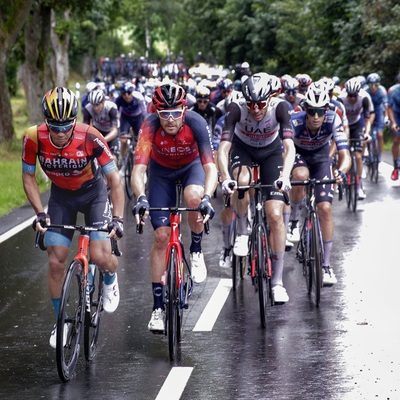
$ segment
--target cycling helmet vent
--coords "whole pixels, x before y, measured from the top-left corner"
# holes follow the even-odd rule
[[[163,84],[157,88],[154,92],[152,100],[153,104],[156,109],[164,109],[177,107],[181,107],[186,105],[186,94],[184,90],[181,86],[174,84]]]
[[[306,94],[305,103],[306,107],[317,108],[321,108],[329,106],[330,98],[326,87],[323,83],[317,82],[313,82],[309,87]]]
[[[42,105],[44,117],[49,120],[59,123],[67,123],[72,121],[77,117],[78,109],[78,102],[76,97],[73,92],[66,88],[62,87],[55,87],[55,88],[46,93],[42,100]]]
[[[266,73],[259,73],[251,76],[243,82],[242,87],[242,92],[244,96],[247,101],[257,102],[264,101],[268,99],[272,93],[270,81],[270,76]]]

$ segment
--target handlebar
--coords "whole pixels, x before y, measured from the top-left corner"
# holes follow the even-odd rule
[[[149,207],[149,211],[167,211],[171,213],[172,214],[176,214],[185,211],[189,212],[192,211],[199,211],[198,208],[183,207],[179,207],[174,206],[170,207]],[[139,224],[136,225],[136,233],[141,234],[143,233],[143,223],[142,223],[144,220],[143,215],[139,214],[140,220]],[[206,234],[209,234],[210,230],[209,229],[209,222],[207,221],[204,225],[204,230]],[[203,217],[205,216],[204,214]]]
[[[42,226],[45,228],[52,228],[72,230],[79,231],[82,235],[83,233],[98,232],[109,232],[107,228],[92,227],[88,226],[80,225],[75,225],[53,224]],[[41,231],[37,231],[35,241],[35,248],[39,247],[43,251],[48,250],[44,243],[44,235]],[[113,238],[111,238],[112,253],[118,257],[122,255],[118,247],[117,241]]]

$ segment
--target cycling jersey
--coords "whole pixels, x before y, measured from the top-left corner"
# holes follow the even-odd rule
[[[141,128],[135,154],[135,164],[143,164],[148,165],[151,158],[158,164],[167,168],[178,169],[184,167],[199,156],[202,164],[214,163],[213,153],[210,139],[211,135],[210,130],[205,119],[198,114],[192,111],[186,111],[183,125],[176,135],[166,134],[163,130],[158,117],[156,114],[152,114],[145,120]]]
[[[121,116],[128,117],[136,117],[140,115],[144,115],[146,112],[146,106],[143,95],[139,92],[135,91],[132,94],[132,101],[128,103],[124,99],[122,95],[118,96],[115,102],[118,110],[121,112]]]
[[[345,91],[339,95],[338,100],[342,102],[345,107],[348,120],[350,126],[357,123],[363,115],[365,119],[369,118],[370,114],[374,112],[374,107],[370,96],[364,89],[360,89],[357,97],[354,103],[350,102],[346,91]]]
[[[112,127],[118,127],[118,112],[117,107],[115,103],[109,100],[105,100],[103,109],[100,113],[96,113],[93,108],[93,105],[89,103],[85,107],[83,111],[83,122],[89,125],[90,123],[103,134],[103,136],[107,135],[110,131]]]
[[[329,156],[330,143],[332,139],[335,141],[338,151],[345,149],[348,149],[348,141],[345,133],[344,133],[342,121],[338,114],[332,110],[328,110],[326,114],[323,122],[317,133],[313,134],[306,126],[306,121],[307,115],[305,111],[291,114],[291,122],[293,126],[294,134],[294,143],[296,147],[296,152],[302,154],[318,153],[324,158]]]
[[[373,93],[369,86],[366,91],[370,96],[374,106],[375,113],[375,117],[373,125],[379,129],[383,130],[384,126],[384,115],[385,109],[388,104],[388,97],[386,89],[380,85],[375,93]]]
[[[398,120],[399,124],[400,122],[400,84],[396,84],[391,87],[388,92],[388,105],[392,108],[396,118],[396,124]]]
[[[213,133],[212,144],[214,151],[217,151],[218,150],[224,125],[225,117],[225,115],[222,115],[217,121],[214,128]]]
[[[293,131],[290,123],[289,108],[285,100],[275,97],[269,98],[268,110],[264,118],[259,123],[252,118],[245,103],[233,101],[228,107],[228,113],[226,114],[225,125],[220,141],[228,141],[232,142],[234,136],[236,136],[245,144],[252,147],[264,147],[272,144],[278,136],[282,139],[293,139]]]
[[[62,189],[70,190],[74,191],[84,187],[87,187],[99,179],[101,175],[99,164],[106,174],[116,169],[113,157],[102,135],[94,127],[80,123],[76,123],[71,140],[64,148],[57,148],[52,144],[47,126],[44,122],[42,125],[29,127],[23,137],[23,142],[22,165],[23,172],[34,173],[36,169],[36,159],[37,157],[44,172],[55,185]]]

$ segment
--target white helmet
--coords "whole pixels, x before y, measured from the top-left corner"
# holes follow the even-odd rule
[[[99,89],[95,89],[90,92],[88,98],[89,96],[89,100],[90,104],[95,105],[102,103],[105,98],[105,94],[104,94],[103,90]]]
[[[361,84],[359,79],[357,78],[359,77],[354,77],[350,79],[345,83],[345,88],[347,93],[350,94],[358,94],[361,88]]]
[[[270,82],[270,77],[267,73],[261,72],[251,76],[243,82],[242,87],[242,92],[244,97],[246,101],[259,102],[267,100],[272,94]]]
[[[325,85],[320,82],[313,82],[309,87],[307,91],[305,100],[304,101],[306,107],[310,107],[321,108],[329,106],[330,98],[328,92]]]
[[[282,87],[281,81],[280,78],[274,75],[270,75],[270,79],[271,91],[274,93],[280,92]]]

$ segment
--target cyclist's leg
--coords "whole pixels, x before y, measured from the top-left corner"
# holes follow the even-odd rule
[[[334,195],[334,185],[317,185],[315,189],[315,195],[322,237],[323,252],[324,256],[322,262],[323,270],[324,268],[323,283],[331,285],[337,282],[330,262],[334,233],[334,223],[332,209],[332,202]],[[311,170],[311,177],[318,179],[332,179],[333,177],[332,171],[330,165],[329,160],[325,160],[325,161],[315,164]]]
[[[398,176],[399,174],[398,172],[400,168],[399,154],[400,138],[400,129],[396,130],[396,131],[392,129],[393,137],[392,147],[391,152],[392,150],[393,164],[394,168],[390,178],[393,180],[398,180]],[[394,118],[397,126],[400,126],[400,114],[396,113],[393,113]]]
[[[350,127],[350,135],[351,139],[356,140],[352,144],[354,148],[354,152],[356,161],[357,171],[357,176],[356,183],[357,181],[356,195],[360,199],[365,199],[365,194],[363,190],[362,181],[363,164],[362,162],[363,140],[363,127],[361,121],[360,121]]]
[[[128,144],[127,144],[129,136],[130,137],[131,137],[131,133],[130,132],[131,126],[128,119],[127,119],[123,116],[121,116],[120,121],[119,140],[120,138],[120,153],[121,157],[125,157],[127,152]]]
[[[152,317],[148,326],[149,330],[154,331],[164,331],[164,323],[163,319],[164,313],[163,290],[162,280],[165,270],[165,256],[170,234],[169,212],[150,212],[150,213],[151,224],[154,230],[154,239],[150,254],[150,266],[152,287],[153,299],[153,310]],[[149,203],[154,207],[167,207],[175,205],[176,197],[174,171],[160,166],[151,160],[149,168],[150,172],[149,187]]]
[[[293,186],[290,192],[291,212],[291,217],[290,232],[288,235],[288,239],[291,241],[299,241],[300,237],[300,231],[299,222],[301,211],[301,204],[303,199],[305,195],[305,190],[303,186]],[[292,180],[306,180],[309,176],[309,172],[306,161],[300,154],[296,154],[295,162],[292,171]]]

